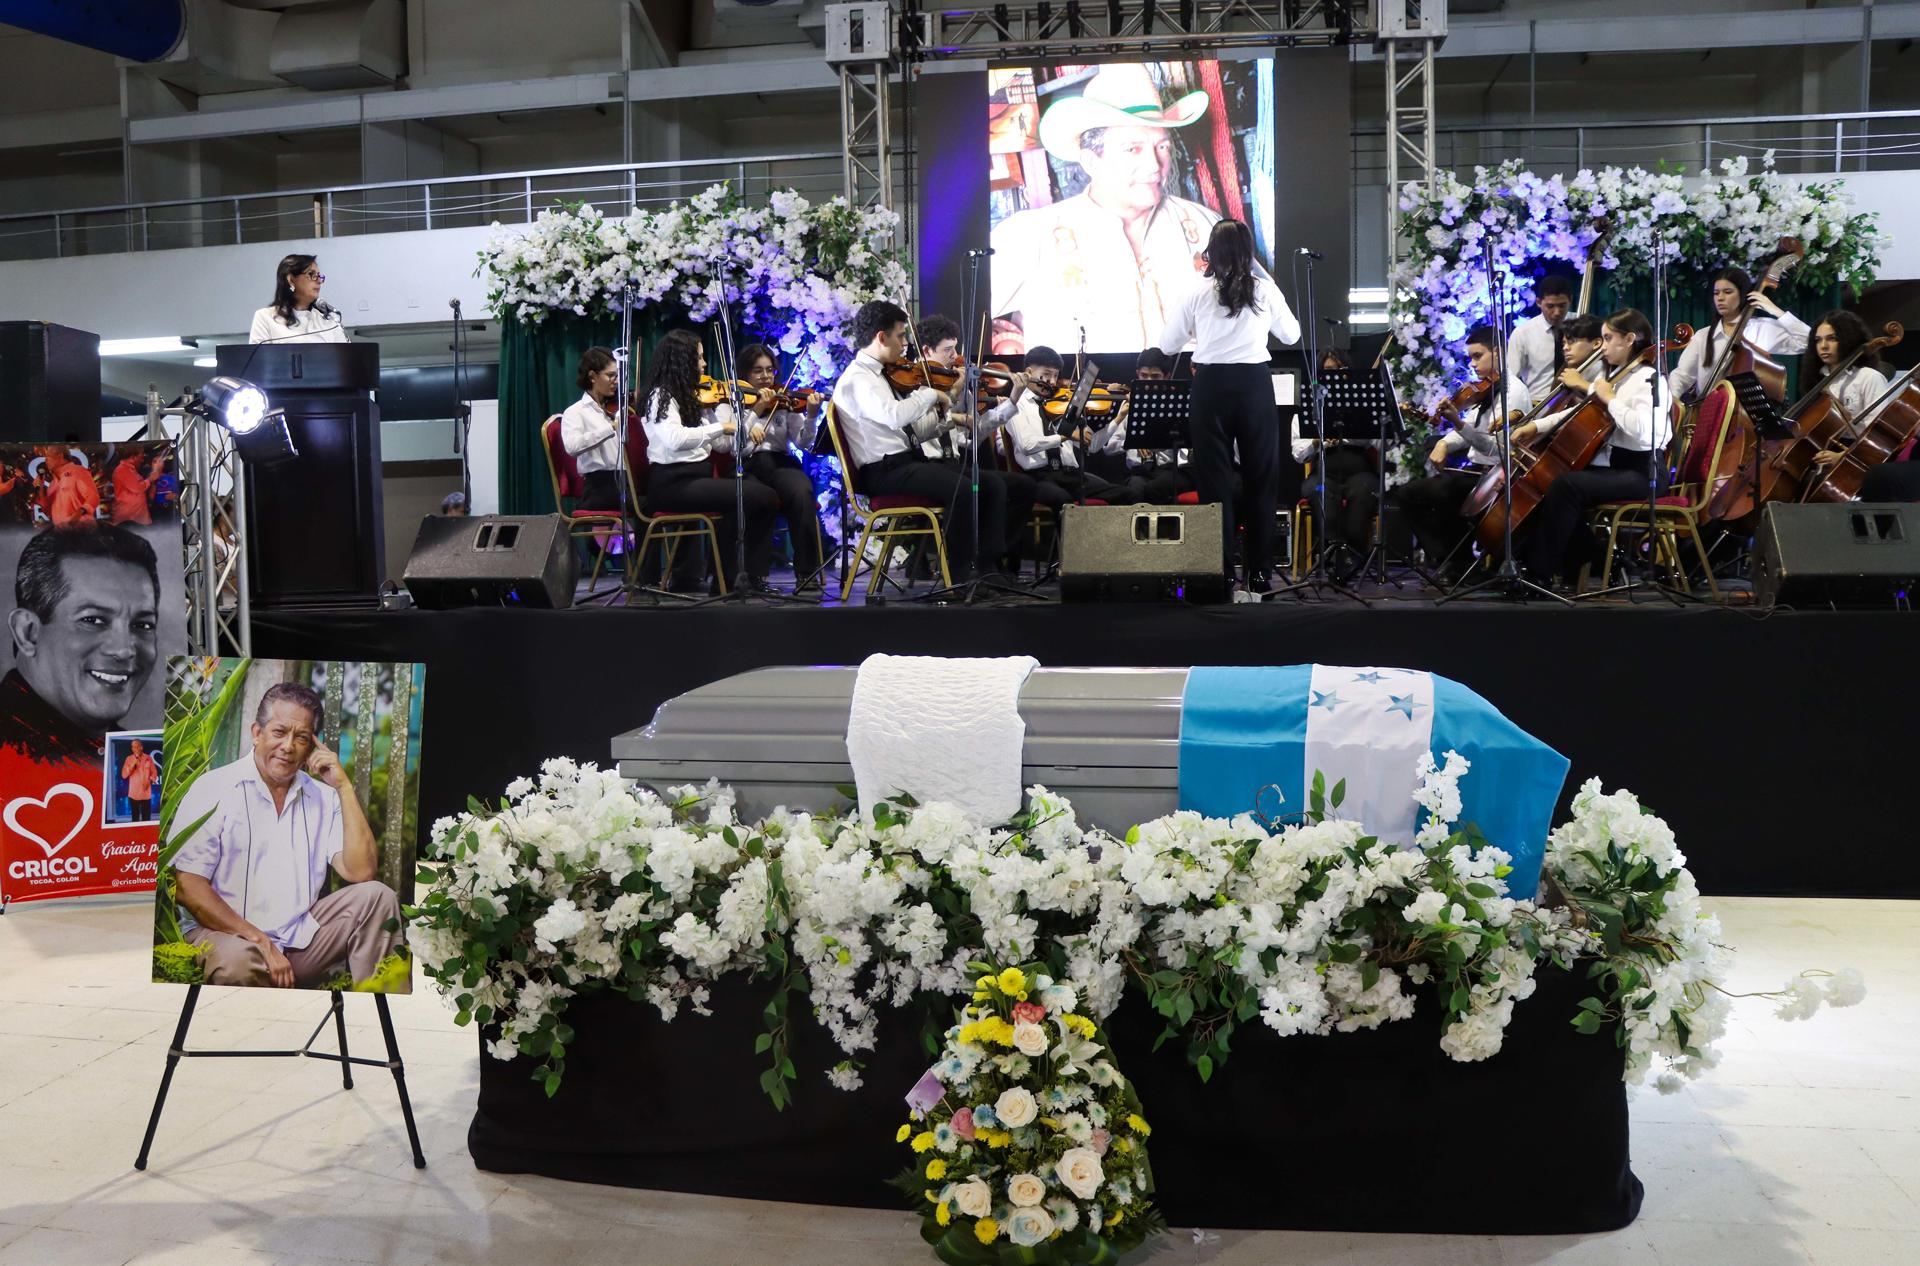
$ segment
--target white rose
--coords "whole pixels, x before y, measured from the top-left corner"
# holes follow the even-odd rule
[[[1022,1207],[1037,1206],[1046,1196],[1046,1185],[1043,1179],[1033,1174],[1024,1173],[1015,1175],[1008,1180],[1007,1187],[1008,1197],[1013,1205]]]
[[[1015,1025],[1013,1031],[1013,1044],[1016,1049],[1027,1056],[1038,1057],[1048,1049],[1049,1041],[1045,1030],[1039,1023],[1023,1022]]]
[[[1056,1173],[1061,1182],[1076,1196],[1082,1199],[1092,1199],[1104,1178],[1100,1156],[1090,1148],[1076,1147],[1064,1152],[1056,1163]]]
[[[1047,1210],[1036,1207],[1022,1207],[1013,1211],[1006,1222],[1006,1230],[1009,1238],[1015,1245],[1034,1246],[1047,1240],[1054,1230],[1054,1220]]]
[[[1022,1087],[1013,1087],[1002,1093],[994,1104],[994,1113],[1002,1125],[1008,1128],[1019,1128],[1031,1123],[1037,1117],[1037,1105],[1031,1093]]]
[[[992,1204],[991,1190],[983,1179],[974,1177],[955,1187],[952,1193],[953,1204],[965,1216],[978,1218],[987,1216],[991,1210]]]

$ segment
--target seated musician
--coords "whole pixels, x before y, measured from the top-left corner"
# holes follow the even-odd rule
[[[1562,370],[1562,385],[1605,406],[1614,426],[1611,434],[1586,469],[1563,472],[1548,488],[1516,548],[1525,569],[1537,582],[1548,583],[1555,574],[1571,578],[1595,559],[1595,541],[1586,524],[1587,511],[1596,503],[1646,497],[1657,454],[1672,437],[1668,410],[1655,408],[1652,365],[1634,362],[1654,341],[1652,326],[1641,312],[1627,307],[1606,318],[1601,334],[1601,359],[1605,369],[1589,379],[1574,367]],[[1540,435],[1550,435],[1588,401],[1545,415],[1532,425]]]
[[[576,510],[618,510],[621,504],[617,429],[614,417],[614,398],[617,391],[617,370],[612,352],[604,347],[590,347],[580,356],[576,372],[576,385],[584,394],[561,414],[560,438],[563,449],[573,458],[585,485]]]
[[[1317,519],[1321,510],[1323,481],[1329,523],[1324,530],[1330,573],[1341,584],[1352,578],[1363,563],[1370,543],[1373,518],[1378,507],[1378,441],[1341,440],[1327,441],[1324,464],[1313,469],[1312,477],[1301,491],[1309,513]],[[1293,460],[1303,466],[1315,462],[1319,445],[1314,438],[1301,434],[1302,411],[1296,410],[1291,424],[1290,450]],[[1337,349],[1328,349],[1321,359],[1321,371],[1349,371],[1352,363]]]
[[[1854,356],[1855,352],[1873,337],[1862,318],[1852,312],[1838,308],[1823,315],[1817,323],[1809,352],[1803,358],[1799,381],[1809,386],[1816,382],[1841,406],[1850,422],[1845,437],[1850,440],[1857,435],[1855,423],[1886,391],[1889,383],[1878,361],[1865,357],[1836,374],[1834,369]],[[1844,448],[1837,447],[1813,456],[1818,466],[1832,466],[1844,453]]]
[[[1554,395],[1571,391],[1563,382],[1566,369],[1580,370],[1601,349],[1602,319],[1594,315],[1585,314],[1566,319],[1555,333],[1553,360],[1553,389],[1538,399],[1537,406],[1552,403]],[[1524,422],[1512,427],[1512,440],[1517,445],[1525,445],[1543,435],[1538,422]],[[1561,399],[1558,404],[1569,404],[1571,399]],[[1588,371],[1598,372],[1598,363]]]
[[[1451,586],[1475,561],[1466,543],[1473,535],[1474,522],[1461,513],[1461,507],[1485,472],[1500,463],[1499,450],[1489,430],[1499,417],[1500,397],[1495,389],[1479,407],[1464,414],[1449,402],[1442,405],[1437,415],[1452,427],[1435,443],[1427,458],[1435,472],[1402,486],[1399,499],[1418,544],[1443,583]],[[1487,383],[1497,381],[1497,332],[1484,324],[1467,332],[1466,352],[1477,381]],[[1464,454],[1468,463],[1465,469],[1452,468],[1452,463]]]
[[[942,506],[948,556],[964,569],[973,537],[973,501],[958,466],[929,460],[920,446],[947,428],[954,401],[948,394],[925,385],[898,392],[887,376],[888,367],[901,363],[907,346],[907,311],[886,300],[871,300],[856,312],[852,328],[860,350],[834,386],[833,401],[847,453],[856,470],[856,486],[865,495],[887,494],[923,497]],[[981,571],[993,571],[1008,551],[1005,482],[981,480],[979,500],[979,535]]]
[[[1043,403],[1058,388],[1063,363],[1058,353],[1044,345],[1029,348],[1026,358],[1026,377],[1035,390],[1022,399],[1007,427],[1015,462],[1038,481],[1036,502],[1053,507],[1094,498],[1112,504],[1129,504],[1130,492],[1124,485],[1116,485],[1084,468],[1076,449],[1080,447],[1104,448],[1119,427],[1119,410],[1114,410],[1114,419],[1099,427],[1084,422],[1067,433],[1055,431],[1055,420],[1043,411]]]
[[[797,589],[820,588],[820,538],[817,531],[818,508],[813,483],[790,447],[808,448],[812,445],[823,398],[816,395],[800,411],[787,407],[781,396],[777,353],[765,344],[751,343],[737,351],[735,376],[761,393],[749,410],[765,429],[765,438],[752,446],[747,457],[746,474],[775,491],[789,530]],[[715,418],[730,417],[730,404],[716,405]]]
[[[1711,382],[1718,363],[1740,323],[1743,311],[1750,305],[1759,310],[1746,325],[1743,341],[1755,350],[1772,358],[1800,353],[1807,347],[1810,331],[1803,321],[1780,307],[1764,291],[1756,289],[1749,275],[1735,266],[1715,273],[1710,298],[1718,320],[1697,331],[1668,378],[1672,399],[1684,404],[1695,403]]]
[[[963,456],[969,439],[977,447],[993,443],[993,435],[1011,419],[1027,386],[1024,375],[1014,374],[1007,396],[984,409],[963,398],[956,400],[956,409],[949,419],[952,424],[921,446],[928,460],[949,464],[958,472],[964,468]],[[989,452],[982,452],[978,470],[983,486],[991,481],[1003,485],[1009,557],[998,561],[1009,572],[1017,572],[1028,521],[1037,496],[1036,481],[1024,472],[1002,470]],[[926,317],[916,328],[925,357],[937,364],[958,370],[963,365],[959,325],[950,318],[937,314]]]
[[[1191,470],[1189,448],[1135,449],[1126,451],[1125,458],[1129,473],[1127,482],[1129,502],[1166,505],[1175,504],[1183,493],[1198,492]],[[1140,354],[1134,377],[1141,381],[1165,381],[1171,376],[1172,360],[1162,349],[1148,348]],[[1123,415],[1118,425],[1124,441],[1125,419],[1123,406]]]
[[[730,575],[735,567],[736,497],[735,479],[714,476],[711,454],[733,450],[738,426],[732,418],[709,418],[698,401],[699,380],[706,372],[704,349],[691,331],[670,331],[655,351],[641,415],[648,446],[647,509],[651,512],[693,512],[717,515],[720,556],[715,565]],[[748,587],[764,589],[771,556],[771,537],[782,502],[773,489],[748,475],[743,481]],[[754,444],[766,441],[767,425],[755,419],[748,424],[748,440]],[[694,552],[683,548],[676,560],[676,588],[690,578],[680,562]]]

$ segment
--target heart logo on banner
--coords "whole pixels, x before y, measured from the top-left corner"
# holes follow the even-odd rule
[[[87,787],[72,783],[62,783],[52,786],[41,799],[17,797],[8,802],[2,815],[6,826],[15,833],[38,844],[50,859],[82,832],[92,815],[93,801]],[[46,837],[18,821],[24,810],[39,810],[44,814],[49,813],[55,799],[69,797],[79,802],[77,815],[56,844],[50,844]],[[41,819],[36,825],[53,827],[49,834],[60,828],[54,823]]]

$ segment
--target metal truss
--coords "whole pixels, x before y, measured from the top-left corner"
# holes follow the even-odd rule
[[[188,653],[196,656],[251,655],[251,642],[245,523],[245,487],[240,460],[229,432],[197,412],[161,408],[157,396],[149,394],[149,433],[158,435],[161,414],[181,417],[179,456],[181,475],[179,502],[184,531]]]
[[[893,182],[894,156],[891,143],[892,67],[884,62],[840,65],[840,98],[843,139],[843,191],[849,203],[857,208],[873,206],[895,209]]]
[[[908,0],[902,24],[902,55],[917,61],[990,58],[995,60],[1110,56],[1122,54],[1183,53],[1250,47],[1305,47],[1341,45],[1375,39],[1377,0],[1027,0],[1023,3],[959,3],[937,0],[926,13]]]

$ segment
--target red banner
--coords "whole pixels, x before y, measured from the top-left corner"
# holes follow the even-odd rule
[[[129,804],[126,756],[119,757],[117,768],[108,768],[114,752],[123,749],[123,736],[114,735],[100,759],[48,762],[30,759],[14,748],[0,748],[0,786],[5,788],[4,806],[0,808],[0,900],[10,902],[107,893],[151,892],[155,885],[158,831],[155,802]],[[158,748],[158,734],[142,747]],[[137,763],[128,776],[142,772]]]

